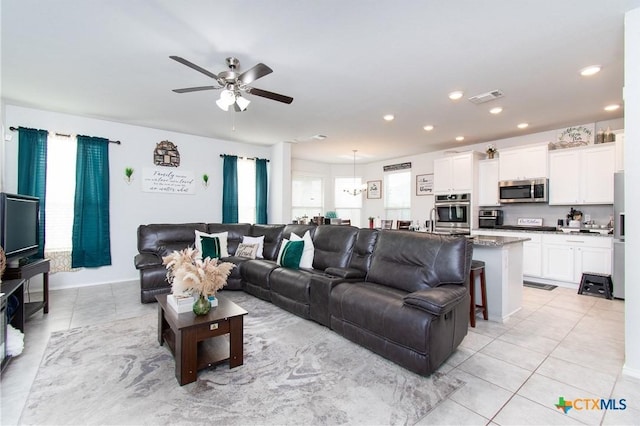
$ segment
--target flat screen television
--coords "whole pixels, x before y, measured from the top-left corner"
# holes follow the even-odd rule
[[[39,198],[22,195],[4,193],[0,193],[0,245],[4,249],[7,260],[10,265],[16,265],[22,259],[32,255],[37,254],[39,243]]]

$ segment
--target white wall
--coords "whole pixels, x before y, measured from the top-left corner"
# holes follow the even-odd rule
[[[133,264],[133,259],[137,251],[136,229],[140,224],[194,222],[221,222],[221,212],[222,154],[267,158],[271,157],[271,147],[237,143],[94,119],[14,106],[5,105],[5,126],[21,126],[45,129],[51,132],[71,133],[98,136],[121,141],[121,145],[110,144],[110,192],[112,265],[107,267],[83,269],[77,272],[57,273],[50,276],[51,289],[92,285],[109,282],[138,280],[138,273]],[[192,195],[181,195],[143,192],[141,188],[141,175],[144,167],[154,167],[153,154],[156,144],[167,139],[177,145],[181,157],[180,170],[193,172],[197,179],[196,193]],[[2,164],[5,177],[5,192],[15,192],[17,188],[17,133],[13,133],[12,141],[5,143],[5,160]],[[124,180],[124,167],[134,167],[133,183],[127,184]],[[205,172],[210,177],[208,189],[201,185],[201,177]],[[272,178],[271,188],[281,185]]]
[[[637,161],[640,156],[640,125],[638,118],[640,114],[640,8],[628,12],[625,17],[625,167],[625,207],[626,219],[625,252],[626,256],[625,269],[625,360],[624,373],[635,377],[640,378],[640,334],[637,329],[640,324],[640,270],[636,267],[637,255],[640,251],[640,223],[637,219],[640,214],[640,202],[636,185],[640,182],[640,168]]]

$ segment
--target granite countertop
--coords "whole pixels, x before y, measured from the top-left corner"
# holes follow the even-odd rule
[[[577,227],[575,231],[565,232],[561,230],[557,230],[553,231],[549,230],[532,230],[514,229],[480,228],[478,229],[474,229],[473,232],[481,232],[486,231],[491,232],[495,231],[512,233],[517,234],[525,233],[546,234],[557,234],[576,235],[594,237],[599,237],[612,238],[614,234],[603,234],[596,232],[581,232]]]
[[[495,247],[501,247],[509,244],[520,243],[531,240],[530,238],[516,237],[492,236],[484,236],[477,235],[468,237],[471,242],[476,246]]]

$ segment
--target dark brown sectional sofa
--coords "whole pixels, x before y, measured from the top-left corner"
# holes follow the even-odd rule
[[[141,225],[138,229],[138,252],[133,262],[140,273],[141,303],[155,302],[155,295],[170,292],[161,256],[194,245],[195,230],[208,233],[229,231],[228,246],[230,257],[222,259],[236,264],[225,289],[240,290],[270,302],[301,317],[313,320],[330,328],[345,337],[419,374],[429,375],[449,357],[467,333],[469,305],[469,275],[473,245],[465,238],[394,230],[382,231],[335,225],[271,225],[190,223]],[[289,238],[292,232],[302,237],[306,230],[310,232],[314,245],[313,269],[293,269],[281,267],[275,261],[283,238]],[[264,237],[264,259],[247,259],[233,256],[244,235]]]

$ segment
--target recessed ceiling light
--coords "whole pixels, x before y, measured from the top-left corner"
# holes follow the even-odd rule
[[[523,122],[524,123],[520,123],[516,126],[520,129],[524,129],[528,127],[529,125],[529,123]]]
[[[463,96],[463,92],[461,91],[454,91],[450,93],[448,95],[451,100],[458,100],[462,98]]]
[[[432,125],[426,125],[422,128],[426,131],[432,131],[434,128],[434,126]]]
[[[601,70],[601,66],[599,65],[591,65],[580,70],[580,74],[583,76],[591,76],[596,74]]]
[[[393,118],[395,118],[393,114],[387,114],[383,116],[383,119],[386,121],[391,121],[395,119]]]
[[[454,139],[456,139],[456,141],[463,141],[465,139],[464,136],[458,136]]]
[[[612,104],[607,106],[603,109],[606,111],[614,111],[619,109],[620,107],[620,105],[616,104]]]
[[[503,108],[501,107],[495,107],[489,110],[490,113],[496,115],[496,114],[500,114],[503,110]]]

